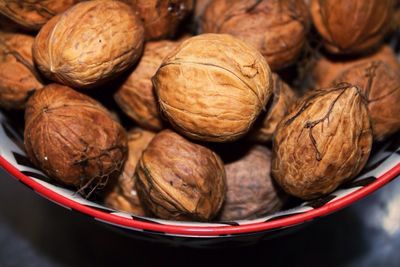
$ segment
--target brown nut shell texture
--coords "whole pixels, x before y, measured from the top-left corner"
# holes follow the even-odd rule
[[[358,64],[343,72],[337,77],[333,83],[336,84],[346,82],[358,86],[362,91],[367,99],[369,112],[374,136],[375,139],[381,141],[390,135],[400,130],[400,72],[389,65],[381,61],[372,61]]]
[[[163,126],[159,111],[158,104],[153,91],[153,85],[151,79],[159,68],[164,58],[177,47],[178,42],[169,41],[163,40],[164,41],[148,42],[145,47],[144,53],[138,65],[132,73],[114,95],[114,98],[122,110],[141,127],[156,131],[161,130]]]
[[[73,0],[6,0],[0,0],[0,12],[7,17],[20,25],[28,29],[34,30],[38,30],[49,20],[54,16],[64,11],[73,5],[75,1]]]
[[[207,148],[189,141],[171,130],[165,130],[156,135],[144,152],[138,164],[136,171],[137,180],[136,187],[142,202],[154,215],[163,219],[180,220],[208,221],[216,215],[222,205],[225,195],[225,172],[223,163],[219,156]]]
[[[303,199],[313,199],[332,192],[341,184],[353,178],[361,171],[368,159],[372,144],[372,134],[368,112],[364,99],[358,88],[347,85],[341,85],[334,89],[322,91],[306,96],[296,109],[281,122],[277,130],[274,140],[273,151],[272,174],[275,179],[287,193]]]
[[[135,63],[141,54],[143,42],[143,34],[144,30],[141,21],[130,7],[120,1],[89,1],[77,4],[65,12],[53,18],[45,24],[37,36],[33,48],[33,54],[35,62],[42,73],[50,79],[75,88],[89,88],[97,86],[105,82],[124,71]]]
[[[325,46],[330,52],[341,54],[362,53],[372,48],[381,42],[390,28],[393,14],[394,4],[394,0],[311,0],[311,13],[314,24],[319,33],[323,37]]]
[[[233,141],[246,134],[263,108],[264,108],[272,93],[271,72],[263,56],[257,51],[243,42],[229,35],[221,34],[203,34],[186,40],[164,60],[153,79],[156,94],[162,112],[171,124],[181,133],[191,138],[200,140],[218,142]]]
[[[6,33],[0,32],[0,107],[7,109],[23,109],[28,97],[31,92],[42,87],[41,80],[33,64],[31,51],[34,38],[28,35],[13,33]]]
[[[271,151],[267,148],[260,145],[254,145],[247,149],[241,157],[232,162],[225,164],[227,187],[227,192],[225,200],[219,216],[219,220],[226,221],[233,220],[250,219],[275,212],[282,208],[286,198],[282,192],[275,185],[270,172],[271,166]]]
[[[112,208],[142,216],[146,215],[145,214],[136,191],[135,184],[135,172],[136,166],[143,152],[155,135],[154,133],[137,128],[135,128],[128,133],[128,156],[121,173],[116,183],[110,192],[106,195],[105,200],[106,205]]]
[[[118,174],[125,160],[127,147],[126,133],[120,124],[116,122],[102,105],[94,100],[67,87],[56,84],[52,84],[36,91],[27,103],[25,114],[25,126],[24,139],[26,151],[31,161],[48,175],[67,185],[78,187],[78,192],[88,196],[99,187],[105,185],[114,174]]]
[[[220,0],[216,1],[212,1],[207,7],[202,18],[202,31],[205,33],[209,32],[230,34],[242,40],[258,49],[265,57],[272,70],[276,71],[289,65],[295,61],[300,53],[306,40],[306,36],[309,28],[309,16],[308,9],[303,0]]]

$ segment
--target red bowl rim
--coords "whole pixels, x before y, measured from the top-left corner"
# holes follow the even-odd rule
[[[326,215],[345,207],[375,191],[398,176],[400,175],[400,163],[396,165],[384,174],[377,178],[377,180],[362,188],[353,192],[346,196],[328,203],[321,207],[310,210],[303,213],[293,215],[275,220],[250,224],[233,226],[229,225],[223,226],[189,226],[167,225],[141,221],[122,217],[97,210],[83,205],[67,198],[49,189],[22,173],[0,155],[0,165],[13,176],[33,189],[40,194],[61,205],[78,211],[104,221],[121,227],[159,232],[175,235],[194,236],[211,236],[232,235],[245,234],[287,227],[303,223],[312,219]]]

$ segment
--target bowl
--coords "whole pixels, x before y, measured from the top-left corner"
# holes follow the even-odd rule
[[[48,177],[31,163],[26,156],[23,148],[22,127],[19,123],[23,122],[23,113],[18,119],[13,115],[0,111],[0,165],[14,177],[33,191],[53,202],[65,208],[88,216],[94,220],[106,224],[113,229],[137,238],[172,244],[182,244],[186,246],[199,247],[219,246],[223,243],[228,244],[250,244],[264,238],[268,238],[295,230],[304,223],[339,210],[368,195],[375,191],[400,175],[400,134],[395,135],[385,142],[375,145],[368,163],[361,174],[355,179],[345,184],[329,195],[312,201],[299,202],[295,207],[252,220],[248,220],[208,223],[188,222],[179,222],[138,216],[111,209],[100,204],[83,198],[71,190],[60,185]]]

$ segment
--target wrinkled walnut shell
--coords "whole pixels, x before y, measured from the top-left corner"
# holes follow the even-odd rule
[[[287,193],[303,199],[313,199],[332,192],[341,184],[353,178],[361,171],[368,159],[372,144],[372,133],[367,109],[362,94],[354,87],[344,85],[331,90],[318,91],[314,94],[306,95],[294,111],[285,118],[278,127],[274,140],[273,150],[272,173],[275,179]]]
[[[154,95],[153,86],[151,79],[154,75],[164,59],[178,44],[177,42],[167,41],[159,41],[157,42],[150,42],[146,44],[142,58],[136,68],[115,94],[114,98],[122,110],[141,127],[152,130],[157,131],[162,129],[162,120],[159,113],[158,104]]]
[[[309,27],[309,19],[308,8],[302,0],[219,0],[217,1],[212,1],[207,7],[202,18],[202,31],[205,33],[223,33],[230,34],[242,40],[258,49],[264,56],[273,71],[281,69],[291,64],[296,60],[302,49],[305,42]]]
[[[97,86],[107,81],[126,70],[135,63],[141,54],[143,42],[143,34],[144,30],[141,22],[130,7],[120,1],[89,1],[77,4],[65,12],[53,18],[45,24],[37,36],[33,48],[33,54],[35,62],[42,73],[50,79],[75,88],[89,88]]]
[[[181,133],[191,138],[200,140],[218,142],[233,141],[246,134],[261,111],[265,106],[272,93],[271,72],[263,56],[257,51],[243,42],[229,35],[221,34],[204,34],[184,40],[178,48],[165,59],[153,78],[153,82],[161,111],[172,125]]]
[[[217,154],[205,147],[191,142],[170,130],[164,130],[155,136],[149,145],[143,153],[136,170],[136,186],[141,202],[155,215],[163,219],[182,220],[207,221],[211,220],[218,212],[223,202],[225,195],[225,172],[223,163]]]
[[[0,107],[7,109],[24,109],[28,97],[31,92],[42,87],[43,86],[38,75],[37,71],[34,66],[32,60],[32,55],[31,51],[34,38],[28,35],[13,33],[6,33],[0,32]]]
[[[26,104],[24,141],[27,154],[33,163],[51,177],[56,179],[64,184],[79,187],[79,192],[88,196],[97,188],[104,185],[119,172],[125,160],[126,152],[126,133],[120,124],[113,120],[110,114],[101,104],[87,96],[79,93],[67,87],[56,84],[52,84],[36,91]]]

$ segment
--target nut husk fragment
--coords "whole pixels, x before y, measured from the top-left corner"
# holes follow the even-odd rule
[[[119,210],[142,216],[146,215],[145,214],[136,191],[135,184],[135,172],[136,166],[143,152],[155,135],[154,133],[137,128],[135,128],[128,133],[128,156],[123,168],[122,172],[119,177],[116,184],[115,184],[110,192],[105,196],[105,204],[110,207]]]
[[[205,33],[223,33],[230,34],[242,40],[258,49],[265,58],[273,71],[279,70],[289,65],[294,62],[300,53],[306,40],[306,36],[309,28],[309,18],[308,9],[303,0],[220,0],[216,1],[212,1],[207,7],[202,18],[202,31]]]
[[[225,172],[223,163],[219,156],[207,148],[189,141],[171,130],[164,130],[155,136],[143,153],[136,170],[136,186],[141,202],[155,215],[163,219],[180,220],[207,221],[211,220],[217,213],[222,205],[225,195]]]
[[[271,161],[271,151],[266,147],[259,145],[245,146],[246,149],[240,157],[231,162],[225,164],[227,187],[226,197],[219,216],[219,220],[227,221],[232,220],[250,219],[275,212],[282,208],[285,201],[286,197],[280,189],[276,187],[270,173]]]
[[[152,80],[161,110],[170,123],[181,133],[191,138],[200,140],[218,142],[233,141],[246,134],[261,111],[265,106],[272,93],[271,72],[263,56],[257,51],[243,42],[229,35],[221,34],[203,34],[186,40],[165,59]]]
[[[162,121],[159,113],[158,104],[154,95],[153,86],[151,79],[161,64],[163,60],[171,51],[177,47],[178,42],[169,41],[163,40],[165,41],[150,42],[146,44],[142,58],[136,68],[114,95],[114,98],[122,110],[141,127],[152,130],[157,131],[162,129]]]
[[[343,72],[337,77],[333,83],[337,84],[345,82],[358,86],[364,94],[367,99],[372,128],[375,139],[381,141],[390,135],[396,132],[400,129],[400,72],[389,65],[381,61],[372,61],[368,62],[360,63]]]
[[[0,12],[7,17],[20,25],[28,29],[33,30],[38,30],[49,20],[54,16],[66,10],[76,2],[73,0],[7,0],[0,0]]]
[[[0,32],[0,107],[7,109],[24,109],[29,94],[35,90],[43,86],[32,61],[32,45],[35,38],[25,34],[9,33]]]
[[[33,54],[35,62],[42,73],[50,79],[75,88],[90,88],[100,85],[121,73],[133,65],[141,54],[142,50],[144,29],[140,20],[129,6],[119,1],[89,1],[79,3],[63,13],[53,18],[45,24],[37,36],[33,48]]]
[[[78,192],[88,197],[98,188],[105,185],[109,179],[113,179],[119,172],[125,160],[127,147],[126,133],[121,125],[112,119],[111,115],[101,104],[87,96],[79,93],[67,87],[56,84],[52,84],[36,91],[29,99],[26,105],[24,141],[27,154],[33,163],[51,177],[66,185],[78,187]]]
[[[324,45],[329,52],[337,54],[357,54],[365,52],[381,43],[386,34],[390,29],[393,14],[394,4],[394,0],[371,0],[367,1],[363,0],[311,0],[311,13],[314,24],[316,28],[324,40]]]
[[[314,94],[306,95],[293,112],[286,117],[279,125],[274,138],[272,166],[272,175],[287,193],[303,199],[313,199],[332,192],[341,184],[353,178],[361,171],[368,159],[372,144],[372,134],[367,107],[364,98],[358,88],[345,84],[330,90],[318,91]]]

